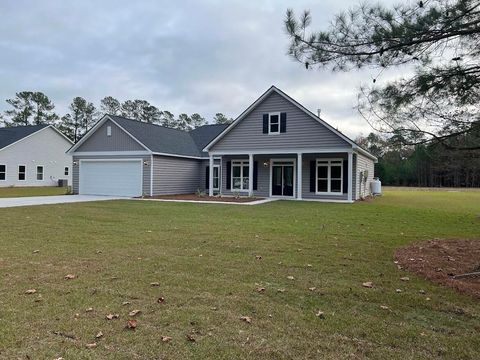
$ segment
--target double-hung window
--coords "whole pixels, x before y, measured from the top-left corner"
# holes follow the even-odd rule
[[[36,179],[39,181],[43,181],[44,177],[44,167],[42,166],[37,166],[36,169]]]
[[[6,165],[0,165],[0,181],[2,181],[6,180]]]
[[[279,134],[280,132],[280,113],[270,113],[269,116],[269,127],[268,125],[269,134]]]
[[[25,181],[26,179],[26,166],[24,165],[19,165],[18,168],[18,180],[21,181]]]
[[[316,194],[343,194],[343,159],[317,159],[316,168]]]
[[[232,190],[248,191],[249,187],[249,160],[237,160],[232,162],[232,180],[231,178],[232,184]]]
[[[68,176],[69,174],[69,167],[68,166],[64,168],[64,176]]]
[[[213,170],[213,189],[215,190],[219,190],[220,178],[220,166],[218,165],[214,165]]]

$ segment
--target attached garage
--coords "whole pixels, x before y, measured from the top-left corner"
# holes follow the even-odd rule
[[[84,159],[80,160],[79,193],[86,195],[108,195],[134,197],[142,195],[142,170],[143,164],[142,159],[108,160],[96,160]]]

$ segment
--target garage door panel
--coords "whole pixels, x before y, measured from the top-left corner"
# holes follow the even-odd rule
[[[142,160],[123,160],[121,161],[81,161],[80,166],[80,177],[79,194],[100,195],[131,196],[142,196]]]

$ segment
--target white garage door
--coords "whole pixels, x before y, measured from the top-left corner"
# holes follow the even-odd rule
[[[142,160],[102,161],[80,161],[79,193],[87,195],[104,195],[127,196],[131,197],[142,195]]]

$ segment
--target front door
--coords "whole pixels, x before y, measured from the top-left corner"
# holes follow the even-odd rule
[[[272,196],[290,196],[290,197],[294,195],[294,167],[293,162],[274,162],[272,165]]]

